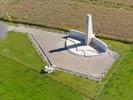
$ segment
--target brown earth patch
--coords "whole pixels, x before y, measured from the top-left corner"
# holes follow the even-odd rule
[[[17,2],[13,3],[9,2],[8,4],[7,0],[6,1],[6,3],[1,3],[0,5],[0,9],[2,9],[0,13],[0,18],[3,18],[7,20],[12,20],[24,22],[37,24],[51,27],[67,29],[68,30],[72,28],[77,29],[83,31],[85,31],[85,28],[86,14],[89,13],[93,15],[94,30],[97,35],[99,34],[102,35],[109,37],[111,36],[112,37],[129,40],[129,41],[133,41],[133,12],[132,10],[128,11],[123,9],[110,8],[97,6],[89,3],[85,3],[69,0],[45,0],[47,1],[41,0],[20,0]],[[122,0],[118,0],[116,1],[120,1],[124,2]],[[127,4],[128,2],[130,0],[127,0]]]

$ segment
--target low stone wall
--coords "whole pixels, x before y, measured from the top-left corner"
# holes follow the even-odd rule
[[[104,52],[102,53],[106,53],[108,51],[108,47],[106,43],[102,42],[100,39],[96,38],[92,38],[92,44],[93,44],[101,48]]]
[[[27,34],[28,37],[30,40],[32,44],[32,45],[36,50],[38,54],[43,60],[43,61],[47,63],[48,66],[52,66],[52,64],[49,58],[46,54],[44,50],[43,50],[38,42],[37,38],[31,33],[30,32],[30,31],[27,33],[28,32],[24,30],[20,30],[16,28],[19,26],[13,26],[15,27],[11,27],[9,31],[15,32],[19,32],[23,34]],[[24,26],[23,25],[23,27],[24,27]]]
[[[37,44],[37,38],[35,37],[30,33],[27,34],[27,35],[31,41],[33,46],[36,50],[37,52],[43,60],[45,62],[47,62],[48,66],[52,66],[52,64],[50,60],[47,56],[45,52],[44,52],[39,44],[38,42]]]
[[[85,36],[86,34],[82,32],[75,30],[70,30],[70,34],[69,35],[70,37],[82,40],[85,40]]]

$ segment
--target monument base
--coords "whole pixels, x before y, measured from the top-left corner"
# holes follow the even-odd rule
[[[99,55],[99,52],[92,47],[90,46],[92,45],[86,45],[82,44],[82,42],[73,38],[67,38],[66,43],[66,47],[68,50],[69,51],[74,54],[77,55],[86,57],[89,56],[94,56]]]
[[[92,56],[96,56],[107,53],[108,52],[108,48],[106,44],[100,40],[98,38],[94,37],[91,39],[91,43],[88,45],[86,45],[84,39],[85,41],[85,34],[82,32],[77,31],[75,30],[71,30],[70,33],[69,37],[67,38],[65,46],[66,46],[67,50],[71,52],[73,54],[85,57]]]

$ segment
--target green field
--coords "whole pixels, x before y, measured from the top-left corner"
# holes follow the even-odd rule
[[[125,44],[120,42],[102,39],[109,45],[111,49],[118,51],[120,55],[118,60],[115,63],[106,76],[101,82],[97,82],[69,74],[62,72],[55,72],[48,75],[42,75],[39,73],[42,68],[45,64],[37,54],[35,50],[32,46],[27,36],[23,34],[10,32],[11,33],[8,33],[7,37],[0,39],[0,100],[54,100],[94,100],[92,99],[100,100],[98,99],[105,100],[132,100],[133,94],[133,86],[132,88],[133,80],[133,73],[132,75],[133,67],[133,62],[132,64],[133,58],[133,46],[128,44]]]
[[[34,50],[31,44],[31,43],[26,35],[19,34],[17,33],[11,33],[13,32],[9,33],[7,37],[2,39],[0,39],[0,55],[2,55],[8,57],[13,60],[17,61],[18,62],[34,69],[37,71],[40,71],[43,66],[44,63],[43,62],[41,59],[36,53],[35,48]]]
[[[74,99],[78,100],[82,100],[83,98],[83,96],[77,92],[72,89],[53,80],[48,78],[45,76],[40,74],[39,72],[44,64],[31,45],[31,44],[26,36],[21,34],[11,32],[7,35],[9,36],[5,38],[0,40],[0,100],[54,100],[74,100]]]
[[[117,67],[112,76],[109,80],[108,83],[107,83],[102,91],[100,96],[101,100],[132,100],[133,96],[133,45],[130,49],[119,64],[120,65],[115,67]]]
[[[112,92],[117,93],[116,96],[120,98],[120,100],[130,100],[129,97],[132,96],[133,90],[133,89],[129,87],[131,87],[133,82],[133,75],[129,73],[131,73],[133,69],[133,62],[132,64],[133,58],[133,46],[128,44],[125,44],[123,43],[110,40],[104,40],[103,38],[103,42],[104,41],[109,45],[111,49],[115,51],[119,51],[120,56],[119,57],[117,61],[115,62],[113,66],[109,71],[105,78],[100,82],[96,82],[84,79],[80,77],[72,76],[72,75],[61,72],[51,74],[50,76],[55,79],[61,82],[62,82],[67,85],[82,93],[87,95],[92,98],[98,100],[101,98],[101,100],[114,100],[114,96],[113,96]],[[124,88],[121,88],[121,93],[122,91],[124,95],[125,92],[129,95],[128,96],[124,98],[123,99],[119,93],[118,94],[117,88],[115,88],[113,84],[110,83],[114,83],[116,87],[117,86],[123,86],[123,82],[125,82],[125,86],[128,86]],[[126,75],[127,77],[125,78],[121,76]],[[109,85],[111,87],[108,87],[108,83]],[[129,90],[127,91],[125,91],[125,89]],[[106,94],[106,98],[104,98],[105,96]],[[110,90],[111,88],[111,92]],[[106,93],[107,91],[107,95]]]

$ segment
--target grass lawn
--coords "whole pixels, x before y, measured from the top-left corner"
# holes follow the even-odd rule
[[[42,68],[43,63],[42,61],[36,53],[27,37],[24,35],[16,33],[10,32],[6,38],[0,40],[0,100],[72,100],[76,99],[77,100],[81,100],[85,97],[71,88],[57,82],[37,72]]]
[[[28,38],[25,34],[21,34],[10,32],[6,38],[4,38],[0,39],[0,55],[2,55],[10,58],[25,65],[27,65],[27,66],[32,68],[36,70],[36,71],[40,71],[41,69],[45,64],[46,63],[43,63],[42,59],[38,56],[35,50],[36,49],[33,49],[32,45]]]
[[[38,100],[42,99],[49,100],[90,100],[94,99],[99,100],[99,99],[104,100],[130,100],[133,96],[133,86],[132,88],[133,80],[133,73],[132,75],[133,67],[133,62],[132,64],[133,58],[133,46],[128,44],[125,44],[120,42],[102,39],[110,46],[111,49],[119,51],[120,56],[113,66],[109,71],[105,78],[100,82],[97,82],[69,74],[60,71],[54,72],[48,75],[42,75],[38,73],[41,69],[43,65],[45,65],[41,59],[31,45],[31,43],[28,39],[26,35],[10,32],[6,38],[0,39],[0,100],[10,100],[14,99],[21,100]]]
[[[132,100],[133,96],[133,47],[132,45],[130,49],[127,54],[126,56],[125,54],[125,56],[119,65],[116,69],[112,76],[109,80],[108,83],[107,83],[102,91],[100,96],[101,100]]]
[[[133,76],[133,75],[129,73],[131,73],[133,69],[133,62],[132,64],[133,59],[130,58],[133,58],[133,52],[131,52],[131,50],[132,46],[130,45],[115,41],[107,40],[103,39],[103,41],[104,41],[109,45],[111,49],[118,51],[120,55],[118,59],[114,64],[112,68],[111,68],[106,76],[101,82],[97,82],[81,78],[82,77],[73,76],[69,74],[62,72],[58,72],[50,74],[50,77],[67,85],[84,94],[88,95],[88,96],[97,100],[99,100],[99,96],[100,94],[101,99],[108,100],[114,100],[113,94],[109,94],[112,93],[114,90],[114,94],[115,92],[117,93],[117,88],[113,87],[113,85],[111,83],[114,82],[115,86],[123,86],[123,82],[128,84],[125,84],[125,86],[128,85],[129,85],[129,87],[127,86],[127,90],[126,92],[124,88],[121,88],[121,92],[125,92],[131,96],[132,92],[133,94],[133,89],[131,88],[130,88],[133,82],[133,77],[130,76]],[[130,100],[129,97],[128,97],[124,99],[118,94],[115,94],[121,98],[120,100]],[[108,96],[106,93],[105,99],[103,98],[106,92],[104,91],[108,91]],[[124,75],[128,76],[125,78],[123,78],[123,74]],[[108,83],[110,87],[108,89],[108,85],[107,85]],[[115,82],[119,80],[119,82]],[[116,81],[114,80],[115,78],[116,80]],[[111,91],[109,90],[110,88],[111,90]],[[126,59],[125,61],[123,60]],[[111,80],[112,82],[110,83]],[[128,81],[129,83],[127,83]],[[96,99],[97,97],[98,99]],[[115,73],[117,74],[114,74]]]

